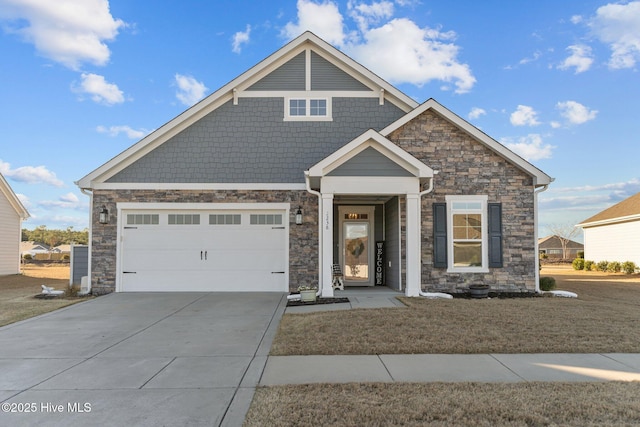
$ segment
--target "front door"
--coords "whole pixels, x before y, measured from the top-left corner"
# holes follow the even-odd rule
[[[338,206],[340,231],[339,246],[340,262],[344,274],[345,286],[374,286],[374,271],[373,267],[374,257],[374,206]]]

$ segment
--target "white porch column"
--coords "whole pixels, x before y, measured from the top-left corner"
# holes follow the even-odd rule
[[[334,297],[332,282],[332,274],[331,267],[333,263],[333,201],[334,197],[333,193],[322,193],[322,216],[320,219],[322,225],[321,229],[322,251],[322,260],[320,268],[319,283],[321,293],[321,297]]]
[[[421,215],[420,206],[420,198],[418,194],[407,194],[406,199],[406,292],[406,296],[412,297],[418,296],[421,289],[421,232],[420,219]]]

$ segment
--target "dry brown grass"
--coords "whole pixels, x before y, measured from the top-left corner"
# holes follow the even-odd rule
[[[498,299],[472,300],[432,300],[413,298],[402,298],[409,307],[405,309],[369,309],[301,314],[284,314],[271,351],[272,355],[336,354],[489,353],[548,353],[567,352],[585,353],[608,352],[640,352],[640,277],[592,272],[576,272],[566,265],[543,270],[542,275],[556,277],[558,288],[578,293],[579,299],[555,298]]]
[[[517,383],[513,384],[445,383],[412,384],[390,383],[370,383],[366,384],[324,384],[268,387],[258,389],[244,423],[245,427],[272,425],[283,426],[490,426],[618,426],[640,424],[640,383]]]
[[[42,292],[41,285],[51,286],[60,290],[65,290],[69,288],[69,265],[58,265],[52,266],[28,264],[23,267],[23,274],[17,275],[0,276],[0,326],[2,326],[52,311],[84,300],[84,298],[70,297],[58,297],[51,299],[38,299],[34,297]]]

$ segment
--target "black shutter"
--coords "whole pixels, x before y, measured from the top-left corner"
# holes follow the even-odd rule
[[[447,214],[446,203],[433,203],[434,233],[434,268],[447,268]]]
[[[488,203],[488,234],[489,244],[488,248],[489,252],[489,268],[503,268],[502,225],[502,211],[500,203]]]

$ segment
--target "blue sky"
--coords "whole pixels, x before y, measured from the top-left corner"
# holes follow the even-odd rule
[[[557,180],[540,197],[540,234],[545,235],[548,224],[575,224],[640,190],[640,75],[640,1],[551,0],[525,1],[427,0],[365,1],[275,0],[267,2],[240,0],[195,1],[65,0],[56,1],[0,0],[0,91],[2,102],[0,149],[0,170],[33,216],[24,224],[25,228],[87,228],[89,199],[74,185],[76,181],[284,45],[305,30],[311,30],[418,101],[433,98],[524,157]]]

